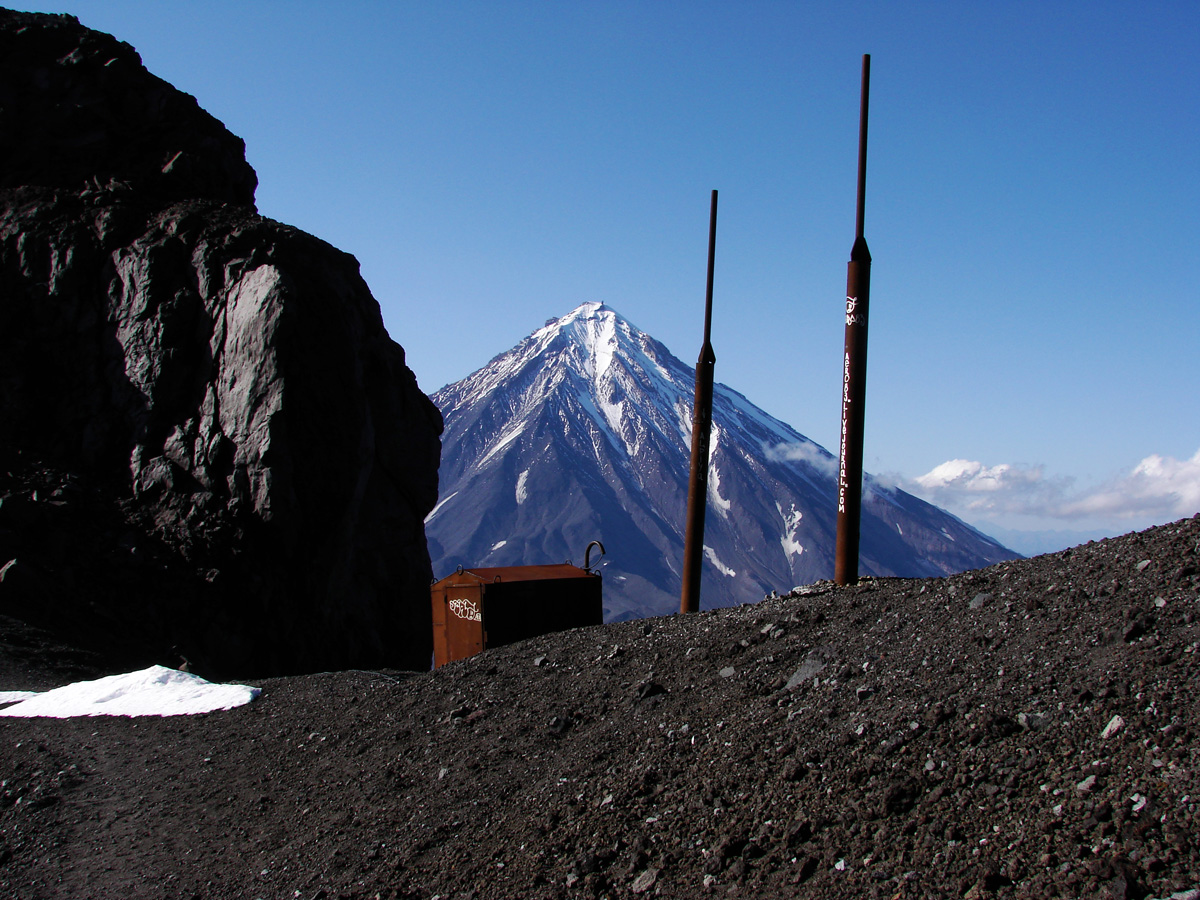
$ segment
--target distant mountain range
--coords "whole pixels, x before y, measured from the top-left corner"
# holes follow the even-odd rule
[[[435,577],[457,567],[557,563],[569,558],[581,565],[589,541],[600,540],[608,552],[603,564],[605,619],[611,621],[672,612],[678,609],[691,434],[694,368],[678,360],[665,346],[601,303],[586,303],[540,329],[472,375],[432,395],[445,420],[439,502],[425,522]],[[702,609],[758,601],[767,593],[832,577],[836,527],[835,456],[725,386],[715,386],[701,599]],[[945,511],[867,475],[864,486],[860,569],[861,575],[940,576],[1017,557],[1015,553]]]

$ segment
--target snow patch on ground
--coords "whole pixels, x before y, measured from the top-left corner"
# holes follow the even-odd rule
[[[689,405],[684,400],[680,399],[675,402],[674,408],[678,429],[684,447],[690,447],[692,432],[692,413]]]
[[[708,502],[722,518],[728,518],[731,505],[731,501],[720,494],[720,473],[713,461],[718,442],[721,436],[721,430],[715,424],[711,426],[711,431],[708,460]]]
[[[261,694],[261,688],[239,685],[211,683],[195,675],[159,666],[153,666],[145,670],[72,684],[39,694],[0,711],[0,716],[66,718],[80,716],[112,715],[117,716],[190,715],[230,709],[250,702]]]
[[[493,552],[501,548],[507,544],[507,540],[502,540],[494,544],[490,549],[490,551]]]
[[[722,518],[728,518],[729,513],[731,506],[731,501],[725,498],[720,495],[720,475],[717,467],[711,467],[709,474],[708,489],[708,498],[710,504]]]
[[[425,518],[424,522],[428,524],[433,518],[447,502],[455,497],[460,492],[456,491],[444,498],[440,500]]]
[[[616,436],[622,435],[622,424],[625,402],[621,401],[611,404],[598,394],[596,400],[608,426],[609,432]],[[630,452],[627,442],[621,441],[625,445],[626,453]]]
[[[519,474],[516,485],[515,494],[516,503],[520,505],[526,500],[528,495],[527,490],[527,479],[529,472],[528,468]]]
[[[784,530],[780,540],[784,552],[790,562],[793,556],[798,557],[804,552],[804,547],[795,539],[801,521],[803,517],[803,513],[795,508],[794,504],[790,505],[789,511],[785,513],[778,501],[776,505],[784,524]]]
[[[708,463],[709,470],[708,477],[708,502],[722,518],[728,518],[731,505],[731,501],[721,496],[720,491],[720,472],[713,462],[713,458],[716,451],[717,445],[722,433],[719,427],[713,424],[711,428]]]
[[[523,421],[519,421],[514,428],[513,428],[500,438],[483,456],[476,465],[476,469],[481,468],[494,456],[502,450],[523,433],[525,424]]]
[[[595,376],[598,380],[607,370],[611,363],[617,348],[616,325],[615,315],[597,317],[588,321],[595,323],[596,327],[590,329],[592,340],[592,352],[595,369]]]
[[[715,568],[723,574],[729,577],[736,577],[736,571],[725,565],[719,558],[714,550],[706,544],[703,549],[705,555]]]
[[[611,429],[608,424],[607,414],[602,414],[596,406],[590,394],[585,390],[580,389],[576,394],[578,400],[588,414],[589,418],[595,423],[598,431],[603,433],[605,437],[614,449],[621,450],[624,444]],[[600,453],[597,446],[596,451],[596,456],[600,459]]]
[[[643,349],[643,356],[650,361],[654,371],[658,375],[660,380],[671,387],[675,387],[675,382],[670,371],[664,367],[657,357],[649,354]]]

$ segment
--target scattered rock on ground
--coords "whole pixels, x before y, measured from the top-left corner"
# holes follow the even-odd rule
[[[0,723],[1,896],[188,897],[522,898],[727,896],[841,898],[1181,898],[1200,888],[1199,585],[1170,577],[1200,555],[1200,517],[1124,537],[941,579],[879,579],[840,589],[831,585],[745,607],[575,630],[507,646],[424,673],[351,671],[262,681],[262,698],[236,710],[187,719],[6,720]],[[1128,643],[1120,634],[1128,610],[1150,610],[1159,596],[1167,600],[1145,634]],[[788,688],[789,679],[819,650],[826,665]],[[786,623],[786,636],[752,642],[767,623]],[[737,677],[723,677],[712,661],[731,654]],[[977,611],[960,600],[984,591],[994,599]],[[1147,557],[1159,562],[1131,580],[1127,573]],[[43,644],[41,663],[60,651]]]

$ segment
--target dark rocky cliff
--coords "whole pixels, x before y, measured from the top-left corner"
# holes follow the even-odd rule
[[[243,143],[188,97],[146,71],[132,48],[66,17],[0,11],[0,568],[0,611],[125,659],[177,662],[179,656],[212,673],[283,673],[362,665],[427,666],[430,653],[428,586],[431,576],[422,520],[436,502],[442,419],[405,364],[403,349],[390,338],[354,258],[302,232],[257,215],[253,205],[255,174],[245,161]]]

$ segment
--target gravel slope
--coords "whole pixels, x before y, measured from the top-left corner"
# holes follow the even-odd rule
[[[942,579],[868,581],[849,589],[820,584],[754,606],[584,629],[496,649],[431,673],[341,672],[263,681],[261,700],[236,710],[183,719],[0,720],[0,895],[24,898],[370,898],[771,897],[858,898],[1016,897],[1199,898],[1200,727],[1196,696],[1200,663],[1200,517],[1137,534]],[[51,644],[17,662],[0,643],[0,677],[45,683],[63,662]]]

